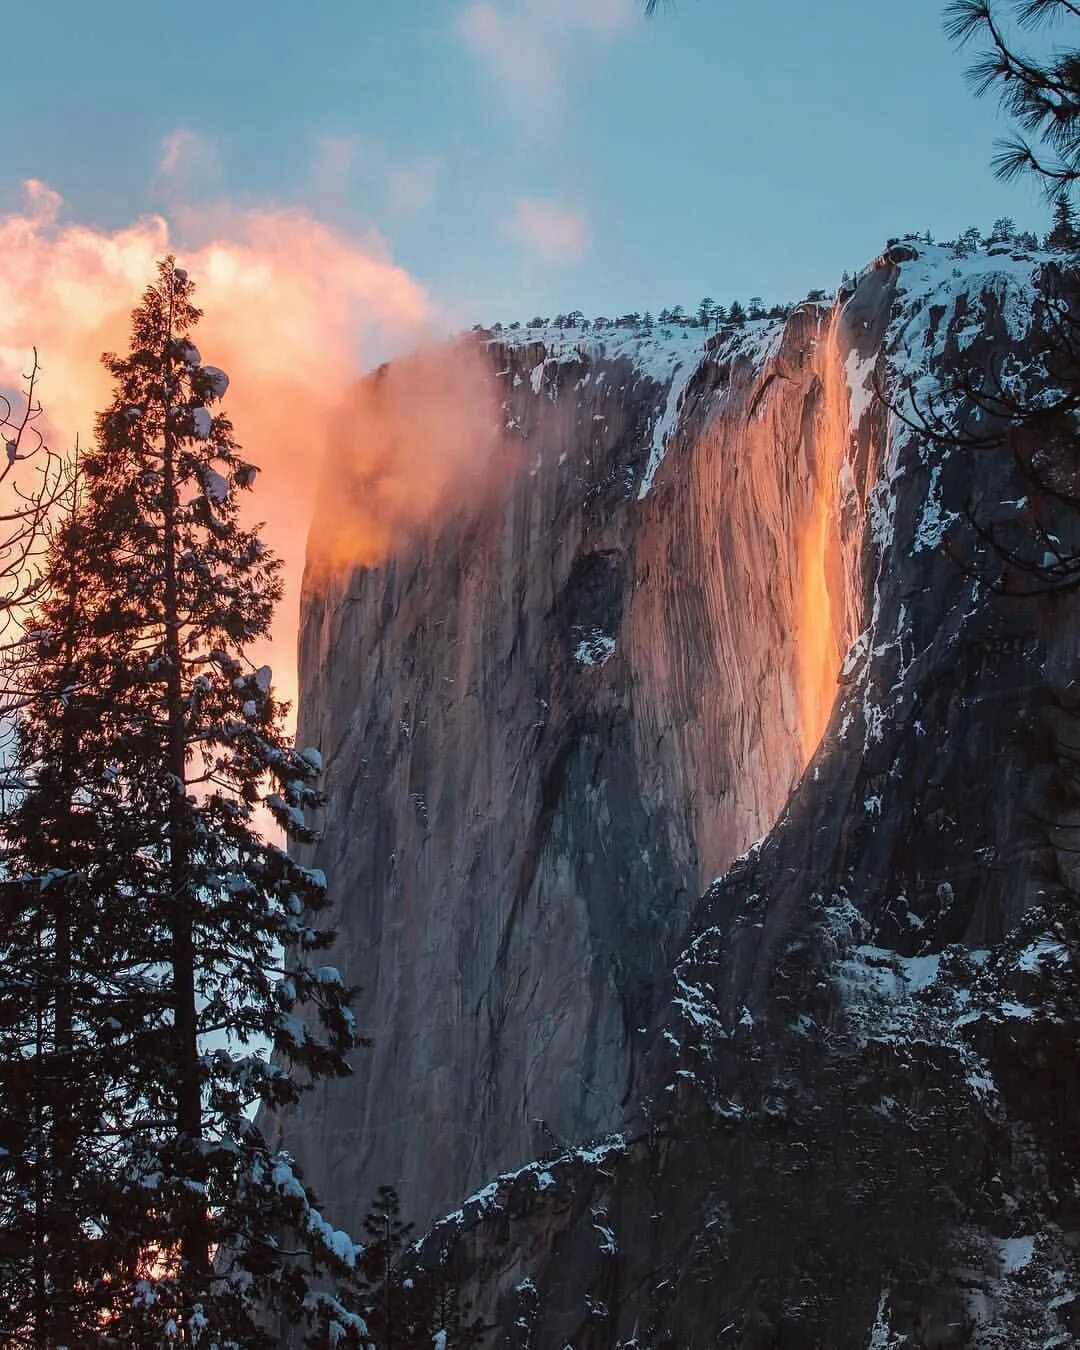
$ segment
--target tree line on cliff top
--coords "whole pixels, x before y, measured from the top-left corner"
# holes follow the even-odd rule
[[[742,328],[747,322],[787,318],[796,306],[794,302],[769,305],[759,296],[752,296],[745,305],[736,299],[728,307],[707,295],[689,310],[679,304],[661,309],[655,316],[649,311],[631,311],[613,318],[601,315],[590,318],[578,309],[548,317],[537,315],[527,321],[496,322],[488,327],[477,325],[474,331],[492,336],[548,328],[596,333],[618,330],[650,333],[657,329],[670,333],[674,329],[700,328],[712,332]],[[1040,249],[1068,253],[1074,250],[1080,237],[1073,207],[1067,194],[1058,193],[1052,204],[1052,223],[1041,239],[1030,231],[1020,231],[1010,217],[997,218],[989,230],[971,225],[954,238],[937,241],[929,230],[919,233],[910,232],[887,242],[887,246],[900,241],[930,245],[937,243],[958,258],[996,249],[1030,252]],[[800,303],[817,303],[833,298],[825,289],[811,289]],[[846,270],[840,280],[841,293],[850,287],[855,279]]]

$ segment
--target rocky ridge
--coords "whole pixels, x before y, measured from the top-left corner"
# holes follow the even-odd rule
[[[985,518],[1014,516],[1023,492],[1010,462],[951,449],[918,432],[916,410],[931,400],[968,424],[980,414],[949,390],[971,374],[1037,381],[1030,333],[1053,262],[1007,251],[957,260],[938,248],[887,252],[834,307],[811,305],[693,353],[654,336],[618,347],[562,333],[491,345],[510,436],[522,439],[530,468],[501,503],[443,524],[409,559],[354,575],[305,603],[301,731],[329,760],[331,810],[318,856],[343,910],[340,963],[368,979],[360,1016],[377,1040],[352,1083],[323,1089],[285,1133],[318,1190],[342,1198],[335,1219],[349,1223],[381,1180],[399,1183],[424,1221],[504,1168],[417,1247],[420,1265],[453,1264],[500,1345],[1020,1346],[1068,1343],[1077,1315],[1075,1148],[1075,936],[1062,862],[1033,823],[1040,783],[1033,736],[1069,700],[1077,634],[1048,600],[999,604],[940,549],[969,507]],[[829,666],[840,681],[824,741],[802,772],[820,727],[809,724]],[[825,586],[827,632],[805,611]]]

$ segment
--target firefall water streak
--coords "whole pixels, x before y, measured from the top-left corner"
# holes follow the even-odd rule
[[[849,391],[839,348],[839,309],[836,308],[815,351],[822,396],[814,431],[812,495],[800,542],[800,589],[797,619],[797,660],[801,735],[804,764],[813,756],[827,727],[836,698],[838,677],[846,643],[845,629],[849,621],[838,588],[840,569],[839,522],[839,481],[851,439]]]

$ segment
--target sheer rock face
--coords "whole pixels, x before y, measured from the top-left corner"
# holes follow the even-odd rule
[[[1036,728],[1053,725],[1077,665],[1077,626],[1045,599],[1002,606],[941,551],[950,528],[979,568],[994,567],[961,519],[1014,521],[1024,490],[1006,456],[949,450],[885,412],[873,385],[926,400],[983,371],[1037,382],[1030,331],[1047,260],[1005,256],[956,260],[931,247],[884,255],[837,308],[801,306],[780,329],[755,328],[666,368],[641,344],[605,354],[559,335],[490,348],[527,466],[501,502],[447,522],[396,561],[307,595],[303,622],[301,734],[328,758],[326,839],[316,852],[341,910],[338,965],[367,986],[357,1013],[375,1042],[350,1082],[317,1090],[285,1124],[285,1136],[337,1223],[354,1223],[378,1183],[397,1183],[421,1224],[495,1176],[424,1239],[418,1266],[449,1266],[501,1346],[1001,1346],[1065,1345],[1080,1319],[1076,1187],[1076,937],[1061,927],[1060,861],[1034,828]],[[834,703],[823,742],[803,773],[831,691]],[[946,397],[948,415],[978,426],[970,405]]]
[[[316,1088],[284,1136],[339,1222],[356,1224],[377,1184],[398,1186],[408,1215],[425,1225],[491,1176],[552,1146],[606,1132],[624,1119],[643,1044],[692,909],[705,885],[772,824],[800,773],[808,731],[799,723],[800,538],[820,477],[825,361],[832,361],[829,307],[808,305],[784,325],[759,324],[705,352],[701,335],[600,339],[553,333],[523,344],[493,342],[488,351],[505,399],[508,450],[523,466],[501,498],[455,516],[393,560],[306,591],[301,638],[300,743],[319,746],[327,763],[325,837],[309,860],[327,873],[342,933],[331,960],[364,987],[355,1011],[374,1047],[358,1055],[353,1079]],[[855,331],[865,346],[887,314],[891,271],[869,280]],[[823,565],[848,572],[860,544],[857,509],[840,522]],[[870,437],[857,444],[849,507],[866,481]],[[833,648],[851,634],[853,615],[835,606]]]
[[[1048,741],[1073,742],[1078,627],[1060,600],[998,601],[940,549],[945,528],[985,579],[1001,564],[965,526],[961,513],[1028,531],[1015,514],[1026,488],[1007,453],[945,448],[892,418],[867,510],[862,629],[848,656],[829,733],[774,828],[707,891],[693,915],[636,1081],[635,1108],[606,1145],[565,1150],[501,1178],[433,1230],[422,1260],[472,1272],[466,1287],[502,1345],[542,1347],[689,1346],[975,1347],[1002,1350],[1073,1344],[1080,1331],[1077,1101],[1080,929],[1073,858],[1050,845],[1073,834],[1045,829]],[[1040,305],[1038,279],[984,258],[983,268],[935,269],[933,254],[903,267],[877,373],[894,391],[905,380],[925,399],[990,368],[1023,383],[1043,381],[1027,326]],[[944,401],[969,430],[988,423],[968,402]],[[1063,552],[1078,547],[1078,522],[1067,514],[1056,523]]]

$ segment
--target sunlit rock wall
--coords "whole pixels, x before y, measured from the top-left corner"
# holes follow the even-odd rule
[[[300,742],[319,746],[327,763],[324,839],[305,860],[326,870],[341,932],[332,961],[363,988],[356,1015],[374,1047],[357,1055],[352,1079],[318,1087],[283,1124],[283,1136],[337,1224],[356,1225],[377,1185],[397,1186],[407,1215],[423,1226],[501,1169],[618,1126],[627,1111],[642,1049],[699,893],[776,820],[830,714],[841,659],[858,627],[866,491],[875,469],[876,424],[866,389],[889,310],[896,269],[887,266],[868,275],[840,320],[829,304],[801,306],[786,323],[753,323],[732,338],[676,331],[543,332],[492,341],[487,350],[505,414],[505,459],[516,466],[505,492],[443,521],[392,559],[306,588],[300,641]]]
[[[870,357],[880,300],[892,293],[876,359],[845,358],[853,386],[852,422],[882,418],[861,396],[875,374],[894,407],[882,428],[862,518],[858,627],[823,744],[772,829],[708,889],[690,920],[662,1008],[649,1030],[631,1110],[609,1140],[545,1151],[537,1160],[496,1180],[440,1223],[424,1244],[419,1264],[449,1262],[475,1309],[498,1328],[495,1344],[546,1350],[725,1345],[771,1347],[976,1347],[979,1350],[1075,1345],[1080,1334],[1080,920],[1076,903],[1075,808],[1067,811],[1052,789],[1075,764],[1079,626],[1073,596],[997,599],[990,588],[1003,563],[969,522],[1069,555],[1080,547],[1080,519],[1019,474],[1007,448],[994,444],[995,405],[964,390],[1004,391],[1022,401],[1040,397],[1048,387],[1043,334],[1069,312],[1059,295],[1060,262],[1007,250],[958,259],[946,249],[905,250],[898,273],[885,266],[862,278],[842,314]],[[920,421],[932,408],[975,439],[967,446],[939,442]]]

